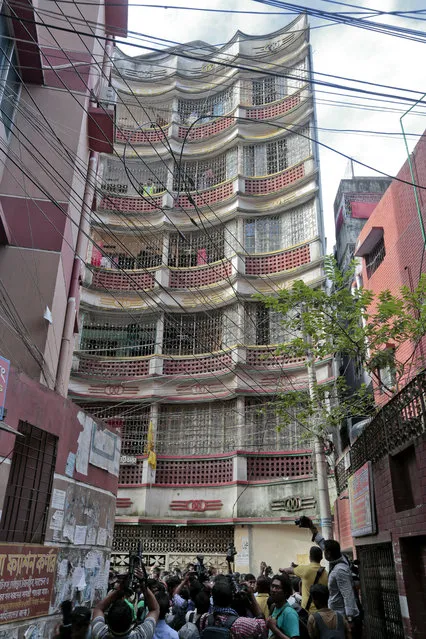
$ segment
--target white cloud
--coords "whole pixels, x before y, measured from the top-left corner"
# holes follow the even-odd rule
[[[426,89],[426,68],[423,63],[426,44],[342,25],[314,28],[322,23],[312,19],[311,39],[315,71],[418,91],[418,99]],[[215,45],[228,41],[238,29],[249,34],[260,34],[275,31],[291,21],[291,16],[256,16],[130,7],[129,12],[129,29],[152,36],[180,42],[203,40]],[[399,136],[393,139],[375,136],[319,131],[320,141],[380,170],[395,175],[406,158],[403,140]],[[319,128],[353,129],[400,132],[399,113],[339,107],[324,104],[324,100],[338,98],[322,92],[334,90],[326,87],[317,87],[317,106],[318,124]],[[328,248],[332,248],[334,237],[333,203],[340,179],[344,176],[348,160],[328,150],[320,149],[324,210]],[[184,6],[235,9],[252,11],[277,10],[250,0],[173,0],[177,4]],[[382,11],[425,9],[422,1],[416,0],[357,0],[356,4],[368,7],[378,5]],[[413,29],[424,30],[426,22],[385,15],[381,21]],[[408,132],[421,134],[426,127],[425,116],[409,115],[405,121]],[[304,6],[319,8],[325,11],[349,11],[346,7],[315,0],[304,2]],[[356,175],[366,175],[372,172],[356,166]],[[126,46],[126,53],[136,55],[144,52]],[[364,104],[389,107],[388,103],[364,101]],[[396,91],[365,86],[366,88],[392,94]],[[344,103],[356,102],[355,98],[343,97]],[[414,139],[410,140],[410,148],[414,147]],[[165,2],[153,1],[163,7]]]

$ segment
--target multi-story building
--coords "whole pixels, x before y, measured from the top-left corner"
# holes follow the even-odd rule
[[[123,443],[114,545],[116,563],[125,562],[126,554],[142,537],[149,562],[169,567],[182,565],[201,551],[212,565],[223,565],[227,543],[236,541],[240,570],[254,569],[262,559],[276,567],[306,553],[306,534],[294,527],[293,519],[303,513],[316,517],[316,487],[309,440],[295,423],[279,431],[279,419],[268,404],[289,386],[307,387],[305,361],[274,356],[275,345],[285,340],[278,317],[253,296],[258,293],[271,294],[298,278],[319,286],[323,280],[324,233],[320,200],[308,25],[304,15],[274,34],[249,36],[239,32],[220,49],[200,41],[133,58],[116,49],[109,100],[116,103],[115,152],[102,155],[100,181],[91,229],[93,242],[81,298],[80,333],[70,385],[71,396],[84,407],[122,430]],[[333,372],[330,360],[317,364],[317,379],[329,379]],[[147,459],[151,447],[157,455],[155,470]]]
[[[92,418],[66,397],[72,358],[73,335],[77,328],[78,293],[82,259],[87,250],[86,220],[93,200],[93,181],[100,150],[112,149],[112,112],[106,112],[95,103],[103,84],[108,85],[108,65],[103,63],[105,41],[94,37],[83,40],[79,34],[82,18],[97,26],[96,35],[111,37],[121,27],[124,35],[127,23],[127,5],[96,1],[74,11],[57,3],[52,15],[50,2],[38,3],[2,2],[0,63],[0,425],[0,635],[4,637],[52,637],[61,617],[60,603],[67,599],[91,606],[106,593],[120,459],[120,437],[113,427]]]
[[[359,235],[362,229],[391,182],[390,178],[379,176],[354,176],[350,178],[341,179],[334,203],[334,215],[336,236],[335,255],[339,268],[345,271],[354,259],[355,246]],[[350,389],[358,389],[362,383],[371,387],[371,379],[359,362],[343,357],[340,363],[340,369],[343,374]],[[358,416],[348,418],[343,422],[337,441],[337,445],[339,454],[353,440],[368,421],[363,414]],[[362,269],[361,260],[358,259],[355,269],[353,286],[358,287],[362,285]]]
[[[398,388],[390,367],[380,370],[380,383],[375,384],[375,399],[380,409],[371,421],[344,452],[336,465],[336,475],[338,494],[334,509],[336,532],[343,548],[354,546],[361,565],[361,597],[365,611],[368,636],[384,636],[396,639],[403,637],[421,637],[426,619],[424,603],[426,546],[424,533],[426,520],[425,423],[424,395],[426,382],[425,370],[426,337],[415,341],[407,340],[399,346],[389,343],[387,347],[393,350],[396,361],[404,365],[406,375],[400,376]],[[422,135],[410,157],[417,191],[416,199],[408,159],[404,164],[363,227],[356,244],[355,255],[361,259],[363,286],[377,294],[387,289],[396,296],[403,285],[414,291],[425,271],[425,233],[426,207],[422,189],[426,181],[426,137]]]

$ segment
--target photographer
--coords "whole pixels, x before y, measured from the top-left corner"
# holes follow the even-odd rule
[[[201,617],[200,624],[200,629],[204,638],[208,639],[209,628],[217,626],[229,629],[229,634],[232,639],[252,639],[256,637],[266,638],[267,633],[265,620],[256,601],[253,593],[248,592],[242,596],[247,597],[246,601],[249,601],[252,613],[254,618],[239,616],[237,610],[240,606],[241,600],[239,596],[239,591],[235,591],[235,585],[229,576],[217,576],[212,591],[213,606],[211,614],[206,613]]]
[[[329,598],[328,605],[330,609],[345,616],[349,624],[352,634],[353,639],[359,639],[362,635],[362,620],[355,596],[354,585],[349,561],[346,556],[342,554],[340,544],[336,541],[331,539],[325,540],[311,520],[307,517],[301,517],[299,527],[308,528],[312,534],[312,538],[324,552],[324,557],[329,563],[329,573],[328,582]]]
[[[149,612],[144,622],[134,628],[132,611],[124,599],[126,592],[125,580],[117,582],[114,589],[95,608],[93,613],[92,628],[92,639],[112,639],[118,636],[122,639],[152,639],[159,614],[159,606],[155,597],[149,588],[145,586],[144,573],[141,568],[137,567],[134,572],[135,577],[139,580],[146,604]],[[108,624],[105,623],[104,613],[108,608]]]

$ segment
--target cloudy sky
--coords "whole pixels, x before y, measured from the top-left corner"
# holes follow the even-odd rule
[[[326,20],[311,19],[311,38],[315,72],[355,79],[417,91],[411,94],[373,86],[368,89],[397,96],[404,95],[418,99],[426,92],[425,43],[342,25],[331,25]],[[400,134],[399,116],[411,105],[391,104],[389,98],[367,100],[345,95],[340,97],[336,89],[319,86],[316,91],[319,141],[384,172],[395,175],[406,158],[404,144]],[[164,9],[164,5],[203,8],[272,12],[278,10],[251,0],[173,0],[169,1],[146,0],[162,8],[129,7],[129,29],[138,33],[180,42],[203,40],[213,44],[225,43],[238,29],[249,34],[269,33],[282,27],[295,17],[290,15],[256,15],[230,14]],[[324,211],[329,252],[334,244],[333,203],[340,179],[349,176],[348,160],[325,148],[321,148],[320,153]],[[345,6],[343,2],[387,12],[425,9],[424,0],[343,0],[342,6],[335,0],[299,0],[302,6],[327,11],[361,11]],[[419,115],[410,115],[404,120],[407,132],[414,134],[410,139],[410,149],[426,127],[426,104],[415,109]],[[373,20],[421,31],[426,30],[426,10],[417,20],[386,15]],[[368,169],[354,165],[356,175],[373,174]],[[125,46],[126,53],[139,56],[143,50]],[[351,130],[379,132],[383,134],[346,132]],[[349,86],[348,80],[334,80]],[[145,0],[128,0],[131,3]]]

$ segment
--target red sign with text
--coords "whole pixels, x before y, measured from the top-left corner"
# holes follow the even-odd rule
[[[47,615],[49,611],[50,602],[56,574],[57,553],[58,549],[40,545],[0,544],[0,624]]]

